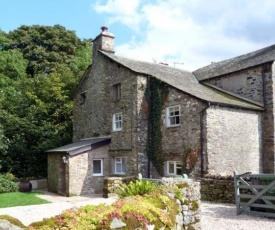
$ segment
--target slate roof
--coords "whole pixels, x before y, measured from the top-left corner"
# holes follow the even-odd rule
[[[182,91],[195,97],[211,103],[216,104],[231,106],[235,106],[243,108],[252,109],[257,109],[261,110],[262,108],[255,104],[246,101],[225,93],[204,85],[200,84],[195,77],[191,72],[158,64],[135,60],[127,58],[117,56],[106,52],[100,51],[100,52],[114,61],[135,72],[141,74],[152,76]]]
[[[199,81],[201,81],[222,75],[232,72],[238,71],[244,69],[254,66],[256,66],[264,63],[273,62],[275,59],[275,45],[271,45],[262,49],[249,53],[230,59],[223,61],[211,64],[205,67],[199,69],[193,72],[193,73]]]
[[[70,144],[60,147],[46,151],[48,153],[58,153],[56,152],[63,153],[67,153],[70,155],[74,155],[90,150],[106,144],[110,143],[110,136],[106,136],[102,137],[92,138],[81,140],[81,141]]]

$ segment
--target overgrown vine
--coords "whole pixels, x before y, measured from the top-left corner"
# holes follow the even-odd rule
[[[147,93],[149,106],[148,123],[149,121],[148,140],[147,151],[149,160],[150,160],[159,174],[163,176],[164,164],[165,160],[162,151],[162,144],[161,121],[162,109],[165,97],[168,93],[168,88],[167,84],[155,78],[151,77],[149,84],[147,88]]]

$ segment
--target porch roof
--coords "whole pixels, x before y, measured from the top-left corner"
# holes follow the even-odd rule
[[[106,145],[110,143],[111,137],[109,136],[103,136],[99,137],[86,139],[70,144],[56,148],[46,151],[46,153],[66,153],[72,156],[89,150],[97,148],[101,146]]]

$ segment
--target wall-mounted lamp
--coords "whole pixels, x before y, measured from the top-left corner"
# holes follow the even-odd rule
[[[65,164],[69,162],[69,160],[70,159],[66,158],[66,156],[63,156],[62,159]]]

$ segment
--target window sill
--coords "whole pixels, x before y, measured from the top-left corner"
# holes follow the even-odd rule
[[[105,175],[101,174],[93,174],[94,177],[103,177]]]
[[[111,132],[119,132],[123,130],[121,129],[119,130],[114,130]]]
[[[177,125],[168,125],[165,127],[170,128],[176,128],[182,126],[179,124]]]
[[[123,173],[116,173],[112,174],[112,176],[125,176],[127,174]]]

